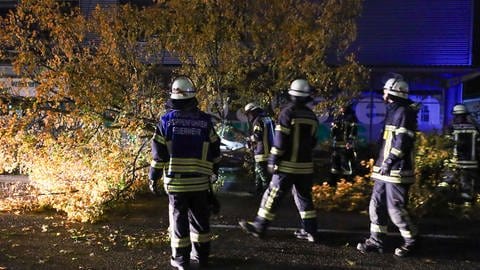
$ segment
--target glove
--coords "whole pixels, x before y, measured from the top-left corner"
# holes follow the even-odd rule
[[[379,173],[382,175],[389,175],[390,173],[393,161],[390,159],[386,159],[383,163],[381,167],[380,168]]]
[[[218,180],[218,175],[214,174],[210,176],[210,182],[211,184],[215,184]]]
[[[275,174],[278,170],[278,166],[274,164],[268,164],[267,167],[267,171],[271,174]]]
[[[210,212],[214,215],[215,215],[219,214],[221,206],[220,203],[215,195],[212,191],[209,191],[208,194],[208,198],[207,196]]]
[[[154,195],[159,196],[160,196],[161,192],[160,194],[159,188],[158,190],[157,180],[155,180],[149,179],[149,183],[148,184],[150,192],[152,192]]]

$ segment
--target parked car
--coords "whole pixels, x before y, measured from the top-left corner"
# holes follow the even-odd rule
[[[248,152],[247,142],[248,136],[245,132],[234,126],[234,123],[230,121],[224,121],[217,124],[217,133],[221,139],[221,143],[220,147],[222,158],[220,167],[241,167],[245,160],[245,156]]]

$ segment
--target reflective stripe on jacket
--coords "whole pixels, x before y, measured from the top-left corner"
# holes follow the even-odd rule
[[[303,104],[294,104],[293,102],[286,105],[282,110],[279,117],[279,123],[276,125],[274,141],[271,151],[270,163],[274,163],[278,167],[278,171],[286,173],[297,174],[308,174],[313,173],[313,164],[312,157],[313,149],[316,144],[316,133],[318,126],[318,122],[316,117],[312,110],[307,107]]]
[[[210,115],[203,112],[196,108],[192,108],[187,110],[172,110],[161,117],[160,121],[157,125],[152,141],[152,152],[153,160],[151,164],[150,177],[153,180],[158,180],[163,174],[165,189],[168,192],[189,192],[207,190],[209,186],[209,176],[214,173],[214,169],[220,161],[220,140],[213,127]]]
[[[456,123],[451,126],[451,134],[453,138],[454,142],[453,155],[453,163],[457,168],[468,169],[474,169],[478,168],[477,151],[479,136],[479,132],[474,124],[470,122],[465,121],[465,123]]]
[[[418,105],[413,103],[410,104],[397,102],[387,104],[387,113],[385,121],[385,126],[382,139],[382,144],[378,159],[376,161],[373,169],[372,178],[383,181],[395,183],[413,183],[415,179],[414,174],[414,149],[415,134],[417,127],[417,117]],[[382,175],[378,172],[384,161],[390,158],[393,161],[389,175]]]
[[[273,143],[274,131],[274,124],[273,120],[269,117],[264,115],[258,115],[253,121],[253,133],[252,138],[255,144],[254,151],[254,157],[256,162],[267,161],[270,150]]]

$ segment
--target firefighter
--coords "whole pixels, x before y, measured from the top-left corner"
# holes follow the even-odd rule
[[[398,228],[403,239],[403,244],[394,250],[394,254],[399,257],[411,255],[417,246],[417,228],[412,222],[406,208],[409,188],[414,181],[414,161],[413,152],[415,137],[415,132],[417,128],[417,113],[420,106],[408,99],[409,86],[403,78],[397,77],[385,81],[383,98],[387,104],[387,111],[381,147],[378,158],[375,163],[371,177],[375,181],[371,197],[369,209],[370,225],[370,237],[357,245],[357,249],[363,253],[372,252],[383,253],[384,239],[387,231],[388,219],[390,218],[394,225]]]
[[[263,195],[255,220],[249,221],[242,220],[238,223],[244,231],[261,239],[274,218],[282,198],[291,190],[302,221],[302,229],[295,232],[295,237],[316,243],[317,237],[317,227],[316,212],[312,200],[313,165],[312,156],[312,151],[316,144],[316,132],[318,124],[315,114],[305,105],[310,99],[312,88],[306,79],[297,79],[292,82],[288,92],[291,101],[281,110],[275,130],[274,140],[268,161],[268,168],[273,174],[272,179],[268,188]]]
[[[331,126],[332,151],[331,162],[331,172],[332,176],[329,185],[336,185],[336,182],[342,178],[349,180],[353,173],[353,166],[356,156],[355,148],[357,136],[357,119],[354,112],[350,106],[345,106],[340,108],[340,112],[333,120]]]
[[[255,194],[263,194],[269,184],[271,177],[267,170],[267,160],[272,145],[274,133],[274,124],[272,120],[261,107],[254,103],[248,103],[244,108],[245,113],[251,126],[251,135],[249,139],[252,145],[255,164]]]
[[[469,112],[464,104],[458,104],[453,107],[453,119],[451,124],[447,130],[447,137],[451,139],[453,143],[452,152],[453,157],[445,162],[445,171],[442,180],[438,186],[443,189],[448,189],[457,184],[459,185],[460,201],[469,206],[474,200],[475,186],[478,170],[478,160],[477,151],[480,135],[476,121],[469,116]]]
[[[170,110],[161,117],[156,127],[152,143],[152,159],[149,175],[149,186],[152,192],[158,193],[157,181],[163,176],[164,187],[169,199],[169,210],[170,234],[172,254],[170,262],[172,266],[181,269],[188,269],[191,259],[198,262],[200,266],[207,266],[210,249],[209,198],[210,179],[212,175],[218,174],[218,164],[220,160],[220,141],[213,127],[211,116],[203,112],[197,108],[196,90],[193,83],[188,77],[180,76],[172,82],[169,104]]]

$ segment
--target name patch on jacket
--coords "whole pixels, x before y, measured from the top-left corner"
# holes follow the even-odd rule
[[[167,124],[169,125],[167,126],[173,126],[192,127],[207,128],[208,124],[207,122],[203,120],[189,119],[184,119],[178,118],[176,119],[170,119]]]
[[[198,128],[182,127],[173,127],[173,134],[180,135],[200,135],[202,129]]]

